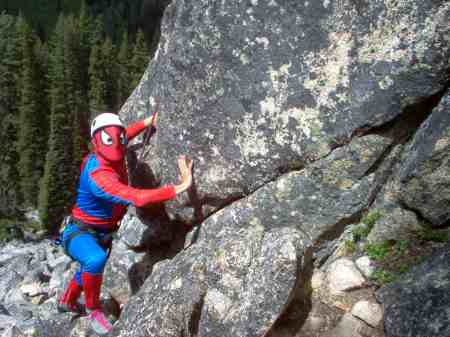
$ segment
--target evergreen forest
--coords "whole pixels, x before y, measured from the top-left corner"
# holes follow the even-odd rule
[[[135,88],[147,65],[159,34],[152,25],[140,25],[137,13],[133,18],[133,7],[126,5],[129,1],[86,1],[4,1],[0,2],[0,118],[0,240],[4,233],[28,224],[24,217],[26,211],[38,209],[41,223],[38,227],[50,233],[54,232],[71,207],[82,158],[89,150],[89,120],[102,111],[117,111]]]

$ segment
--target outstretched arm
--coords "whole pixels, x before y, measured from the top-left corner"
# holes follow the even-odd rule
[[[106,168],[97,169],[90,174],[89,184],[92,192],[98,197],[109,201],[115,203],[126,205],[133,205],[137,207],[142,207],[148,204],[161,202],[173,199],[180,193],[188,189],[192,183],[192,161],[185,156],[181,156],[178,161],[180,172],[181,183],[175,186],[171,185],[155,189],[136,189],[120,182],[119,177],[114,171]]]
[[[142,207],[151,203],[157,203],[173,199],[176,195],[175,187],[171,185],[155,189],[140,189],[134,188],[120,182],[118,176],[115,172],[104,169],[100,169],[91,173],[90,178],[90,187],[92,192],[98,197],[114,203],[126,205],[133,205],[137,207]]]
[[[152,135],[156,131],[157,119],[157,113],[156,113],[151,117],[149,117],[143,120],[130,124],[126,129],[126,134],[128,141],[130,141],[138,135],[146,129],[144,128],[150,127],[152,128],[151,133]]]

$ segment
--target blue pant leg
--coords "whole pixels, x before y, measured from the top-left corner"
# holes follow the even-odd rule
[[[82,274],[81,270],[81,266],[78,271],[75,273],[74,277],[78,285],[82,286],[82,283],[81,272]]]
[[[80,271],[82,273],[86,272],[94,275],[102,273],[108,257],[104,249],[99,245],[95,239],[92,234],[87,233],[83,233],[71,239],[67,248],[69,253],[75,260],[79,262],[81,266]]]

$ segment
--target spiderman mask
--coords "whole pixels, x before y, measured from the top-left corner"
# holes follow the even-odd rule
[[[102,156],[106,160],[111,162],[115,162],[123,160],[126,152],[127,139],[125,130],[123,128],[116,126],[110,126],[101,129],[97,131],[94,135],[93,141],[95,152]]]

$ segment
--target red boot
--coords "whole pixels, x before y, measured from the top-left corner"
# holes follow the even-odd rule
[[[105,316],[101,309],[100,297],[100,293],[102,281],[102,275],[96,275],[90,274],[85,272],[81,274],[85,296],[85,301],[86,309],[88,310],[92,328],[98,335],[103,336],[108,334],[112,329],[112,325]]]
[[[84,314],[85,312],[84,307],[77,301],[80,296],[82,291],[82,286],[81,288],[76,281],[74,277],[70,282],[61,298],[59,299],[57,307],[59,312],[74,312],[80,314]]]

